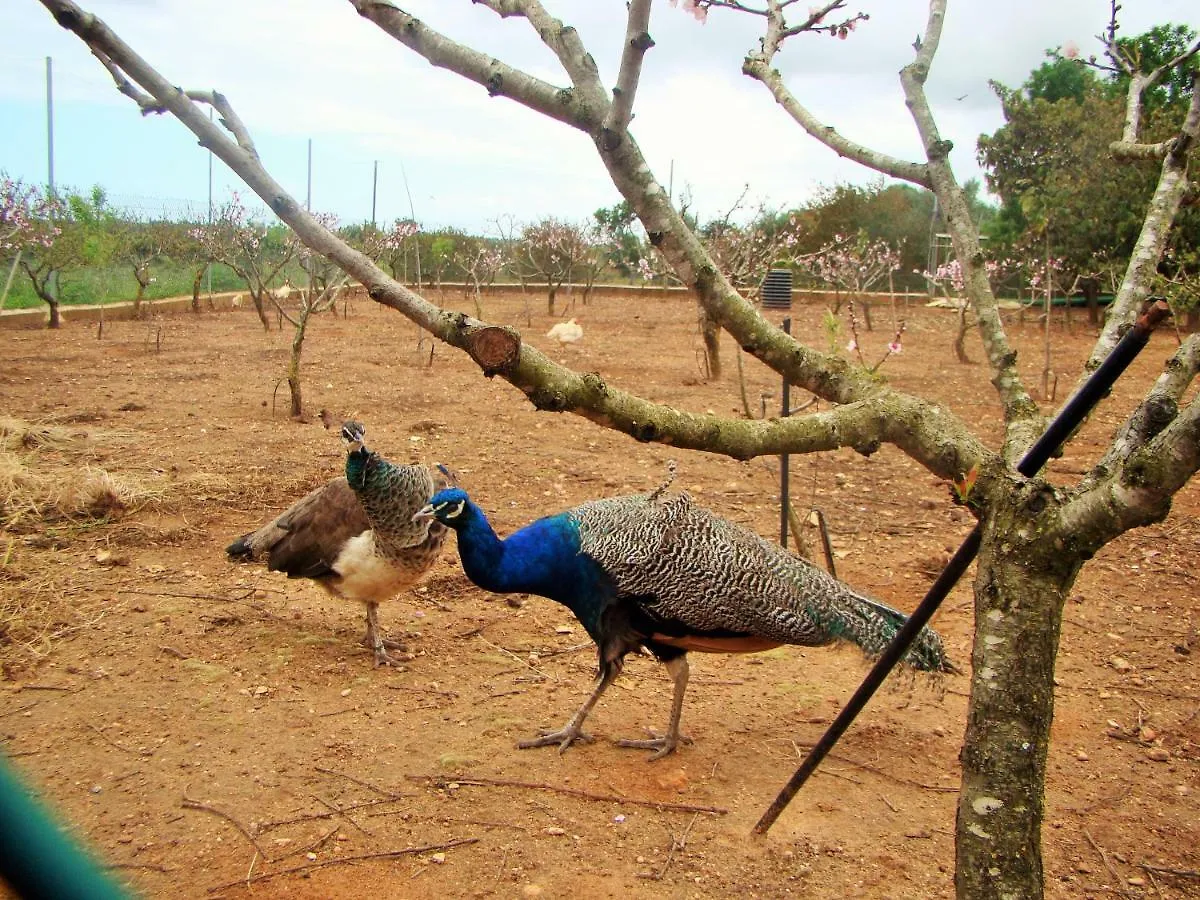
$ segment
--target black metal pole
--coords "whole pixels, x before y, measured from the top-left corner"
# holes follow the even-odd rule
[[[905,653],[975,557],[981,544],[982,524],[977,524],[958,549],[919,605],[880,656],[854,695],[822,736],[754,827],[754,833],[762,834],[767,831],[831,750]],[[1170,313],[1166,301],[1160,298],[1150,298],[1136,323],[1063,408],[1017,466],[1019,472],[1028,477],[1036,473],[1111,387],[1146,344],[1154,329]]]
[[[780,543],[783,548],[787,549],[789,524],[788,509],[790,498],[790,459],[789,454],[783,453],[780,457]],[[786,417],[790,415],[790,383],[785,375],[782,381],[781,417]],[[781,327],[784,332],[790,335],[791,331],[791,318],[786,316],[782,321]]]

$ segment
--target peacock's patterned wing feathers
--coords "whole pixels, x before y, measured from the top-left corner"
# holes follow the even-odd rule
[[[639,495],[592,501],[570,511],[578,529],[581,551],[598,563],[615,585],[618,596],[637,598],[642,609],[668,629],[686,629],[703,634],[743,634],[787,644],[818,645],[843,640],[855,643],[869,656],[880,653],[907,619],[903,614],[857,593],[822,570],[791,555],[747,529],[719,517],[694,503],[687,494],[653,498]],[[946,666],[940,639],[931,629],[925,629],[904,660],[917,668],[939,670]]]

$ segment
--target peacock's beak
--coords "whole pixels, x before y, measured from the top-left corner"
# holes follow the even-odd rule
[[[434,508],[432,504],[427,504],[416,512],[412,518],[412,522],[416,523],[431,519],[435,517]]]

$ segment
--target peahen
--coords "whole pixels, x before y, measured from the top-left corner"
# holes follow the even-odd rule
[[[599,672],[590,695],[564,728],[518,744],[521,748],[558,744],[562,752],[576,740],[591,741],[581,728],[586,717],[621,669],[625,654],[645,648],[664,663],[675,684],[667,733],[649,740],[622,740],[619,745],[656,750],[651,760],[673,753],[681,739],[679,725],[688,675],[687,651],[749,653],[789,644],[813,646],[848,641],[877,656],[907,619],[904,614],[857,593],[823,571],[694,503],[687,494],[663,494],[665,486],[654,493],[596,500],[539,520],[500,540],[483,513],[460,488],[439,491],[422,513],[456,529],[460,556],[467,576],[480,587],[495,592],[528,592],[567,605],[598,646]],[[904,660],[921,671],[952,671],[937,633],[925,628]]]
[[[413,519],[436,491],[450,484],[445,468],[393,464],[363,446],[364,428],[357,422],[345,422],[340,433],[348,446],[345,474],[312,491],[272,521],[232,542],[225,550],[232,560],[267,560],[268,570],[285,572],[290,578],[310,578],[334,595],[366,604],[367,628],[364,643],[373,653],[376,666],[395,663],[388,650],[407,651],[405,645],[383,637],[378,626],[378,605],[419,581],[435,565],[448,529],[428,517]]]

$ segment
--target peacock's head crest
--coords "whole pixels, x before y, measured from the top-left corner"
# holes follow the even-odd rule
[[[365,433],[365,427],[362,423],[351,420],[343,423],[341,430],[341,438],[348,448],[349,452],[357,452],[366,448],[363,444]]]
[[[341,437],[347,447],[348,453],[346,465],[346,476],[351,486],[357,490],[362,489],[366,482],[367,465],[373,454],[364,445],[365,426],[360,422],[348,421],[342,424]]]
[[[466,492],[458,488],[448,488],[435,493],[428,504],[420,510],[414,518],[426,518],[433,517],[447,526],[454,527],[461,524],[469,508],[469,498]]]

